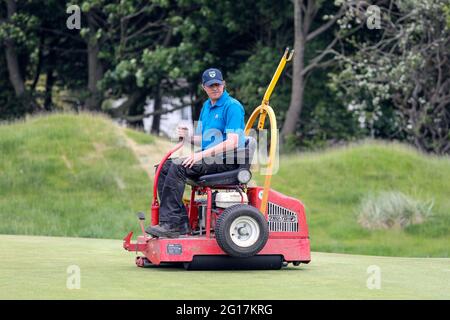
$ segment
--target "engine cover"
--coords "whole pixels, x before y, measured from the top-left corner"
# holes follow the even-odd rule
[[[224,192],[217,192],[215,196],[215,205],[220,208],[226,208],[232,205],[237,204],[242,204],[240,203],[248,204],[248,198],[246,193],[242,193],[242,198],[240,193],[236,191],[226,191]]]

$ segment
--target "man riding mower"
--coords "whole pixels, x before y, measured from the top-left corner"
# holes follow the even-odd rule
[[[275,114],[269,103],[270,96],[287,61],[291,60],[293,52],[287,57],[290,50],[286,49],[261,104],[252,113],[241,136],[236,130],[211,147],[203,149],[203,144],[211,141],[202,142],[202,154],[195,153],[177,163],[173,160],[168,160],[172,154],[182,147],[184,142],[180,141],[174,148],[167,153],[157,167],[153,187],[153,199],[151,213],[151,227],[144,229],[145,214],[139,213],[142,234],[135,243],[131,243],[132,231],[124,239],[123,247],[130,252],[141,252],[144,256],[136,257],[136,264],[140,267],[182,264],[187,269],[279,269],[289,263],[296,265],[310,262],[310,244],[304,206],[301,201],[270,189],[270,185],[278,138]],[[222,123],[232,129],[240,127],[239,103],[216,87],[224,82],[218,69],[206,70],[203,76],[203,86],[217,85],[207,94],[210,98],[203,107],[200,120],[206,120],[206,126],[218,126]],[[257,118],[259,118],[257,130],[263,130],[267,115],[270,123],[270,144],[268,160],[265,168],[265,178],[264,187],[253,187],[247,186],[252,176],[250,168],[254,160],[257,147],[257,139],[249,134]],[[184,181],[191,186],[190,200],[183,200]],[[217,162],[211,168],[209,164],[202,164],[211,157]],[[217,152],[225,149],[233,151],[222,154]],[[229,116],[225,111],[234,111],[234,116]],[[197,128],[196,133],[203,129]],[[158,199],[159,193],[161,204]]]

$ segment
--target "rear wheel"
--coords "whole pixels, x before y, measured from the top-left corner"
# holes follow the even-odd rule
[[[250,257],[260,252],[267,242],[269,234],[268,224],[264,217],[259,210],[252,206],[244,204],[238,204],[226,208],[219,217],[215,226],[215,231],[216,239],[220,247],[228,254],[235,257]]]

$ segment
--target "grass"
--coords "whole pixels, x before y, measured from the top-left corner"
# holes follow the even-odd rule
[[[135,253],[123,251],[121,240],[20,236],[9,236],[1,235],[0,243],[0,299],[192,299],[202,300],[207,299],[269,299],[273,300],[288,299],[450,299],[450,259],[429,258],[431,259],[381,257],[323,253],[313,253],[311,264],[279,270],[265,271],[187,271],[183,269],[165,268],[137,268],[134,264]],[[73,275],[68,268],[75,265],[80,269],[80,289],[68,289],[66,285],[69,277]],[[380,269],[380,289],[368,289],[367,284],[374,275],[371,265]]]
[[[388,192],[384,191],[376,195],[371,194],[364,198],[361,203],[360,208],[358,208],[358,221],[360,225],[367,229],[403,229],[410,225],[422,223],[432,215],[432,210],[433,202],[422,202],[412,199],[400,192]]]
[[[127,137],[131,139],[138,144],[144,145],[147,144],[153,144],[155,143],[155,139],[153,136],[131,129],[127,128],[124,130],[127,136]]]
[[[316,153],[294,154],[281,157],[278,172],[272,177],[272,188],[285,194],[302,200],[305,205],[313,250],[329,252],[356,253],[376,255],[427,257],[449,257],[450,229],[450,158],[427,156],[401,144],[376,142],[372,142]],[[398,191],[424,202],[434,199],[433,216],[422,224],[408,226],[403,230],[366,230],[357,223],[357,210],[361,201],[369,194],[384,190]],[[263,177],[256,174],[256,178],[261,186]]]
[[[305,204],[311,239],[312,249],[318,251],[375,255],[425,257],[449,257],[450,225],[450,158],[425,156],[403,145],[374,142],[366,142],[358,145],[313,153],[285,155],[281,157],[279,169],[272,179],[272,188],[290,196],[300,199]],[[135,214],[139,211],[150,212],[151,182],[134,155],[121,131],[106,117],[89,114],[57,114],[32,118],[26,121],[0,126],[0,234],[42,235],[121,239],[130,231],[140,232]],[[411,225],[402,230],[366,230],[358,224],[356,211],[361,201],[369,194],[384,190],[400,192],[420,201],[434,200],[433,215],[422,224]],[[149,150],[154,150],[152,157],[160,159],[163,151],[156,148],[158,138],[130,130],[125,130],[126,136]],[[262,179],[254,172],[258,184],[262,186]]]
[[[85,237],[117,238],[129,230],[137,230],[135,212],[149,208],[149,181],[124,139],[110,120],[102,116],[87,114],[76,115],[66,114],[36,117],[24,122],[0,126],[0,220],[0,233],[9,234],[47,235]]]

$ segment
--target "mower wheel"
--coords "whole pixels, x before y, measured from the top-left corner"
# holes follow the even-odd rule
[[[215,227],[215,237],[220,247],[229,255],[235,257],[250,257],[257,254],[264,247],[267,242],[269,234],[269,230],[267,221],[258,209],[250,205],[242,204],[236,204],[225,209],[217,220]]]

